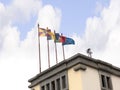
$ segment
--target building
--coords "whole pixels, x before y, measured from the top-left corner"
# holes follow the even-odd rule
[[[28,87],[32,90],[120,90],[120,68],[116,67],[111,64],[100,60],[94,59],[84,55],[78,53],[70,58],[63,61],[57,64],[42,72],[38,74],[34,77],[28,80],[30,83],[30,85]]]

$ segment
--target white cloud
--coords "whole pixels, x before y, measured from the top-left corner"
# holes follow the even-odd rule
[[[13,2],[8,6],[4,6],[4,4],[0,3],[0,56],[0,67],[1,75],[0,80],[1,80],[0,84],[0,88],[6,90],[8,89],[13,90],[29,90],[27,86],[28,86],[28,84],[27,80],[33,76],[38,73],[39,64],[38,57],[38,53],[37,32],[37,23],[39,23],[40,27],[44,27],[44,28],[48,27],[53,30],[59,31],[61,16],[61,12],[59,9],[55,8],[50,5],[42,6],[41,2],[37,0],[13,0]],[[75,41],[76,45],[65,46],[65,50],[66,58],[67,58],[79,52],[85,54],[86,54],[86,49],[90,47],[92,49],[93,53],[93,57],[101,59],[111,63],[120,67],[120,60],[119,62],[120,57],[119,56],[120,50],[119,46],[120,46],[120,12],[119,7],[120,9],[120,1],[118,0],[111,0],[109,7],[103,7],[100,13],[100,16],[89,17],[86,22],[86,26],[85,33],[81,38],[78,34],[73,34],[72,37]],[[27,22],[31,19],[31,17],[35,15],[38,16],[35,27],[32,28],[30,32],[28,32],[27,37],[22,41],[20,40],[20,36],[21,32],[19,31],[17,26],[12,26],[13,23],[18,22],[20,23]],[[41,48],[43,52],[42,56],[42,60],[44,58],[42,62],[44,66],[46,67],[42,66],[43,69],[48,66],[46,63],[47,57],[46,53],[47,49],[45,45],[46,41],[44,39],[46,38],[42,38],[43,42],[41,44]],[[54,62],[51,62],[51,65],[55,64],[55,59],[56,58],[52,56],[55,56],[54,49],[54,44],[51,40],[50,43],[50,50],[52,55],[50,56]],[[59,62],[63,58],[61,53],[59,52],[62,52],[62,48],[60,44],[58,44],[58,52]],[[9,83],[6,88],[6,82],[10,82]]]
[[[7,19],[5,19],[6,14],[5,13],[6,9],[4,5],[5,4],[0,3],[0,30],[6,23],[7,25]],[[6,16],[6,18],[7,18],[7,17]]]
[[[104,7],[102,11],[101,12],[99,17],[95,16],[94,17],[90,17],[87,19],[85,33],[81,39],[79,40],[82,40],[80,45],[81,49],[81,52],[85,53],[85,47],[86,49],[90,47],[93,51],[93,57],[101,59],[107,61],[105,62],[113,63],[111,64],[116,65],[120,67],[120,62],[119,60],[120,58],[118,54],[120,53],[120,39],[119,41],[120,35],[120,9],[119,11],[120,6],[118,5],[120,5],[120,1],[118,0],[111,0],[110,3],[109,7]],[[83,50],[84,48],[84,52]]]
[[[120,67],[120,63],[119,59],[120,59],[119,55],[120,51],[120,33],[120,5],[120,1],[118,0],[111,0],[110,3],[111,4],[107,7],[102,7],[102,9],[100,9],[100,15],[98,16],[89,17],[86,21],[86,27],[85,32],[82,37],[76,34],[75,33],[72,37],[75,41],[75,46],[67,46],[65,47],[66,53],[67,51],[66,57],[69,57],[79,52],[85,54],[86,54],[86,52],[87,48],[91,48],[93,53],[93,58],[100,59],[112,64],[116,66]],[[97,7],[96,7],[97,9],[99,8]]]
[[[39,12],[44,12],[44,7],[48,7],[47,6],[43,6],[42,8],[42,4],[41,1],[37,0],[23,0],[17,1],[19,0],[13,0],[13,2],[7,6],[7,5],[5,6],[4,4],[0,3],[0,67],[1,75],[0,80],[1,80],[0,84],[1,84],[0,88],[6,90],[10,89],[11,90],[29,90],[28,85],[29,85],[28,80],[29,79],[39,72],[39,67],[38,62],[39,64],[38,57],[38,49],[37,30],[37,26],[35,23],[35,27],[31,28],[31,31],[27,33],[27,35],[25,39],[21,41],[20,39],[20,35],[21,33],[18,27],[17,26],[13,26],[13,23],[25,23],[29,21],[32,17],[33,16],[37,16],[39,17]],[[48,12],[52,12],[50,16],[50,17],[47,18],[47,23],[48,22],[53,21],[52,25],[49,22],[49,26],[52,26],[54,23],[54,25],[52,28],[59,30],[60,18],[59,12],[60,13],[58,9],[54,9],[53,7],[49,5],[50,8],[49,8],[45,9],[46,12],[47,9],[51,10]],[[36,20],[36,22],[37,24],[39,20],[41,21],[39,18],[37,22]],[[46,65],[47,68],[47,66],[46,61],[44,65]],[[44,22],[46,19],[45,20],[41,20]],[[7,83],[8,81],[9,83],[8,85]],[[6,85],[6,83],[7,84],[7,88]],[[41,68],[44,69],[46,68]],[[58,18],[57,16],[58,14]],[[44,25],[43,23],[42,25]],[[43,48],[42,46],[41,48]]]
[[[98,15],[99,15],[99,13],[103,10],[104,6],[102,5],[103,4],[97,1],[96,3],[95,14]]]
[[[1,15],[0,20],[1,21],[0,24],[2,26],[6,25],[8,23],[12,23],[10,22],[15,23],[25,23],[29,21],[30,21],[31,17],[37,14],[39,9],[42,7],[41,2],[40,0],[18,0],[20,1],[16,0],[14,0],[11,2],[12,3],[6,6],[3,5],[5,4],[0,3],[0,8],[1,6],[0,13],[0,17]]]
[[[47,5],[45,6],[40,10],[39,15],[38,21],[40,25],[40,27],[42,27],[46,28],[47,27],[51,29],[52,30],[54,30],[59,31],[61,16],[61,11],[59,9],[55,8],[50,5]]]
[[[14,14],[11,13],[12,20],[13,18],[15,21],[18,20],[23,22],[28,21],[30,20],[28,19],[30,19],[32,15],[36,15],[37,14],[39,9],[40,9],[42,5],[41,4],[41,0],[21,0],[17,1],[19,0],[14,0],[12,4],[12,6],[8,7],[8,14],[10,10],[10,12],[15,12],[15,14]]]
[[[20,35],[19,37],[20,32],[18,31],[16,27],[13,27],[9,25],[8,24],[5,28],[4,26],[3,32],[1,29],[2,33],[0,34],[1,40],[2,40],[0,46],[1,44],[0,55],[0,64],[1,78],[0,76],[1,81],[0,84],[1,84],[0,88],[7,90],[7,89],[20,90],[28,90],[27,85],[28,87],[28,83],[27,80],[32,76],[36,74],[34,73],[38,73],[37,54],[37,50],[36,43],[34,43],[36,39],[33,40],[34,35],[31,35],[32,38],[29,38],[29,34],[28,37],[25,41],[20,41]],[[9,83],[6,88],[6,81],[10,82]],[[33,33],[33,31],[32,31],[28,33]],[[30,71],[34,69],[34,71]],[[31,41],[32,40],[34,41]]]

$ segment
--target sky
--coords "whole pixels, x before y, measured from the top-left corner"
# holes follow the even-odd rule
[[[38,49],[38,45],[37,26],[39,22],[40,27],[44,28],[49,27],[53,32],[54,30],[57,32],[62,33],[66,36],[75,39],[75,45],[68,45],[64,46],[65,50],[65,57],[66,59],[78,53],[86,55],[86,50],[90,47],[93,53],[92,56],[93,58],[102,60],[106,62],[110,63],[115,66],[120,67],[120,54],[119,56],[120,50],[120,0],[79,0],[75,1],[61,0],[8,0],[0,0],[0,69],[1,73],[0,78],[0,88],[6,90],[29,90],[28,85],[29,85],[28,80],[34,76],[39,73],[39,66]],[[40,38],[41,43],[40,48],[41,46],[42,71],[48,68],[47,59],[47,46],[45,37]],[[54,42],[49,40],[50,48],[50,58],[51,62],[50,65],[52,66],[56,64],[55,59],[55,53]],[[59,62],[63,60],[61,43],[58,43],[57,46]]]

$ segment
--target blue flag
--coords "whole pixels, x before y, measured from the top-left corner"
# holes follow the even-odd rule
[[[64,45],[75,44],[75,41],[71,38],[66,37],[65,40],[66,41],[61,44]]]
[[[59,33],[55,33],[55,40],[53,41],[57,42],[60,42],[60,34]]]

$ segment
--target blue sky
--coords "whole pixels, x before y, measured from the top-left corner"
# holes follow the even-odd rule
[[[13,0],[0,0],[0,2],[1,2],[7,5],[8,4]]]
[[[82,35],[84,32],[86,25],[86,20],[88,17],[92,17],[92,16],[96,15],[95,10],[97,6],[97,3],[101,4],[102,6],[107,7],[109,4],[109,0],[79,0],[75,1],[71,0],[72,1],[68,0],[56,0],[58,1],[54,0],[42,0],[43,5],[47,5],[49,4],[56,8],[60,9],[62,14],[62,16],[60,28],[60,32],[66,35],[70,35],[74,33],[77,33],[78,35]],[[37,18],[36,14],[35,16],[32,16],[30,20],[26,22],[23,23],[19,22],[13,22],[13,26],[17,26],[19,29],[21,33],[21,40],[24,40],[25,36],[26,38],[27,32],[31,30],[31,28],[35,26],[35,23],[37,19]],[[0,1],[6,5],[9,5],[12,1],[13,0],[2,0]],[[97,15],[99,16],[99,12]]]
[[[75,0],[77,1],[71,0],[43,0],[43,4],[46,5],[46,4],[50,4],[55,7],[60,9],[62,12],[62,18],[61,22],[60,31],[66,34],[70,35],[72,33],[76,33],[80,35],[84,33],[85,28],[86,24],[86,20],[87,18],[95,15],[95,12],[96,4],[99,3],[102,5],[107,7],[109,3],[109,0]]]

